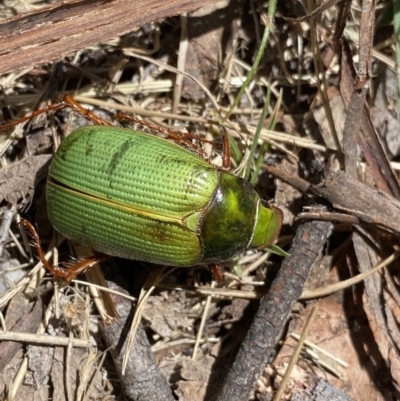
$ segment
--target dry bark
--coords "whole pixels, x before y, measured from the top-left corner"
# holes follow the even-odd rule
[[[170,16],[177,15],[194,10],[202,6],[213,3],[213,0],[206,0],[199,3],[192,0],[167,0],[161,2],[157,0],[70,0],[70,1],[54,4],[35,11],[22,14],[6,19],[0,23],[0,30],[2,39],[0,43],[0,75],[35,66],[55,60],[73,52],[122,35],[134,31],[144,24]]]

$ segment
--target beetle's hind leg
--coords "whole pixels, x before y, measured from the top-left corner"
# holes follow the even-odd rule
[[[163,135],[168,139],[184,144],[188,149],[204,157],[205,154],[201,147],[192,141],[195,140],[203,143],[216,144],[216,142],[212,141],[202,138],[197,135],[190,133],[181,133],[173,130],[169,128],[164,127],[148,122],[126,114],[121,112],[120,112],[115,115],[113,119],[126,121],[134,124],[138,124],[142,126],[146,127],[155,132],[161,133]]]
[[[21,220],[20,225],[27,231],[30,236],[37,251],[40,260],[47,270],[54,276],[59,277],[63,279],[69,283],[78,275],[83,273],[97,263],[105,260],[109,258],[109,256],[102,254],[98,253],[90,257],[84,259],[78,262],[67,268],[55,266],[46,260],[44,252],[41,246],[39,235],[33,225],[29,221],[25,220]]]

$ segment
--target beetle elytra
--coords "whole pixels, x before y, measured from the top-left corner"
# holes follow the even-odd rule
[[[167,140],[143,132],[114,127],[86,126],[76,130],[61,143],[50,168],[47,189],[48,215],[54,227],[66,237],[105,254],[175,266],[192,266],[202,263],[212,263],[226,260],[249,247],[264,247],[270,245],[278,235],[282,219],[281,211],[275,207],[267,208],[263,206],[261,200],[249,183],[243,179],[217,169],[193,153]]]

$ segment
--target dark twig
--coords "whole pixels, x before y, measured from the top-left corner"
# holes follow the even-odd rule
[[[308,181],[294,174],[290,174],[285,171],[284,170],[274,166],[270,165],[263,165],[264,169],[268,171],[270,173],[279,178],[280,178],[291,185],[295,188],[302,192],[307,192],[309,189],[311,185]]]
[[[111,295],[113,301],[119,316],[112,324],[104,326],[102,329],[103,336],[111,353],[123,387],[128,401],[174,401],[174,398],[166,380],[162,375],[158,367],[143,327],[139,325],[133,345],[130,351],[129,360],[124,377],[121,372],[123,358],[126,351],[126,328],[130,326],[128,319],[131,318],[132,304],[129,300],[115,295]],[[126,292],[114,284],[109,282],[109,287],[120,292]]]
[[[400,202],[393,197],[383,192],[370,187],[356,179],[353,179],[341,171],[331,172],[325,180],[319,185],[312,186],[305,180],[295,175],[290,175],[275,167],[270,166],[266,166],[267,171],[282,179],[303,192],[310,190],[315,194],[326,199],[336,208],[351,214],[361,222],[377,225],[393,233],[400,234],[400,221],[398,217],[400,213]],[[347,221],[353,223],[357,221]]]
[[[342,36],[347,22],[347,18],[350,13],[351,9],[352,1],[350,0],[346,0],[338,4],[337,13],[337,17],[335,23],[335,27],[334,32],[332,38],[337,52],[339,53],[337,45],[339,40]]]
[[[311,268],[316,262],[333,227],[331,223],[323,221],[310,221],[300,225],[294,238],[290,252],[291,256],[285,259],[278,276],[273,283],[269,293],[261,299],[259,309],[243,343],[223,385],[222,392],[217,396],[217,401],[247,401],[250,393],[265,367],[270,354],[281,336],[294,304],[302,293],[302,289]]]
[[[398,217],[400,213],[400,202],[396,199],[364,184],[357,180],[352,179],[341,171],[336,172],[332,172],[322,184],[312,187],[313,192],[331,202],[334,207],[352,214],[361,221],[378,225],[392,232],[400,234],[400,221]]]

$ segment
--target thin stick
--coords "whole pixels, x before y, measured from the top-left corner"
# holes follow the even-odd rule
[[[207,296],[206,301],[201,320],[197,336],[196,335],[196,340],[193,351],[192,355],[192,359],[195,360],[196,359],[196,355],[201,341],[204,330],[205,324],[207,320],[208,315],[208,311],[209,311],[212,299],[212,295],[208,295],[210,296]],[[214,280],[211,285],[211,288],[214,288],[215,284]]]
[[[59,337],[47,335],[26,333],[21,333],[9,331],[0,331],[0,341],[12,341],[25,343],[32,344],[39,344],[54,347],[60,346],[63,347],[67,347],[71,343],[72,347],[81,348],[88,348],[91,346],[90,341],[78,339],[71,339],[63,337]]]

